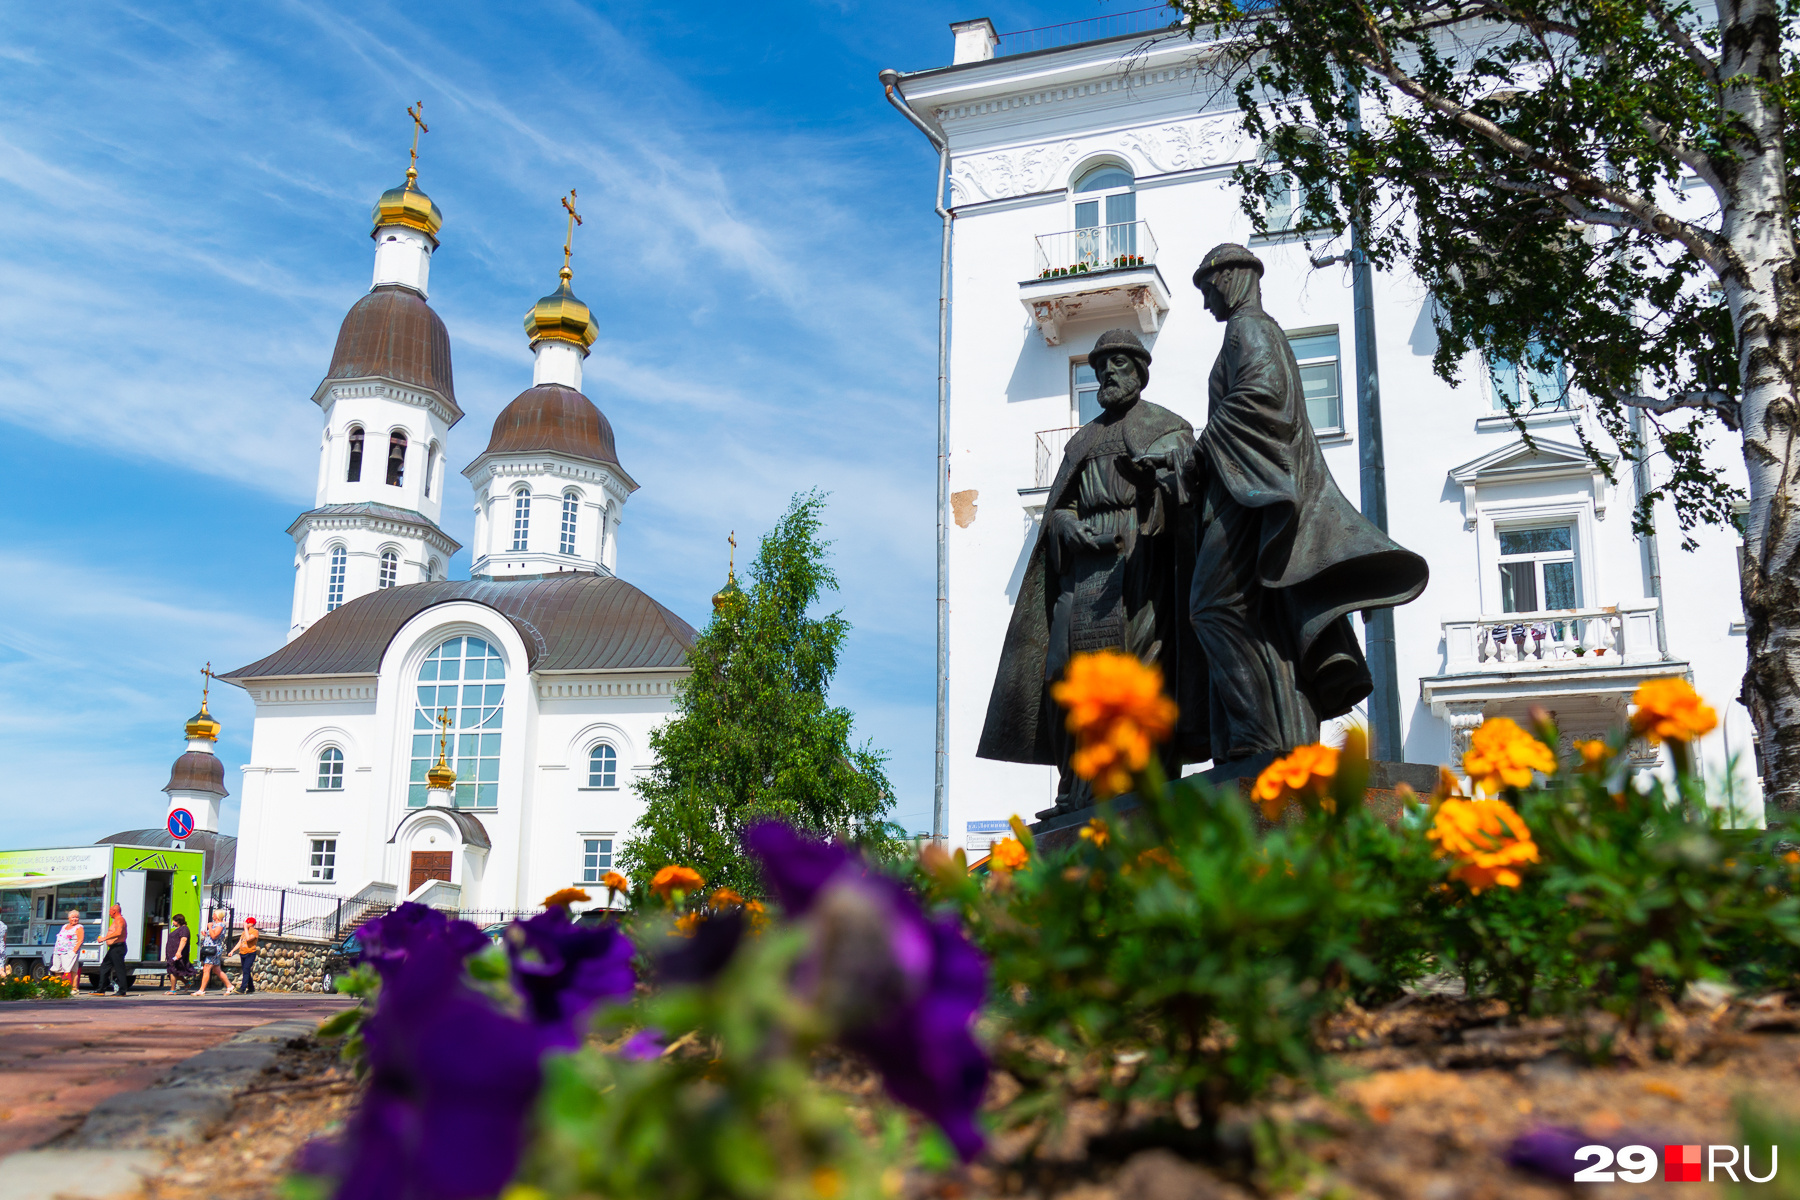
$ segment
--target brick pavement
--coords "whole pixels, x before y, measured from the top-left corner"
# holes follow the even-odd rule
[[[0,1156],[39,1145],[75,1126],[102,1098],[148,1087],[178,1062],[251,1026],[292,1017],[319,1021],[352,1003],[345,997],[288,993],[195,997],[150,992],[121,997],[80,996],[62,1001],[0,1002]]]

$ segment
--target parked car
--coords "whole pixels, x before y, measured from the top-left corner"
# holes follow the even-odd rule
[[[343,938],[341,942],[326,953],[322,973],[322,989],[328,993],[335,992],[337,980],[351,971],[360,960],[363,948],[357,931],[353,931]]]

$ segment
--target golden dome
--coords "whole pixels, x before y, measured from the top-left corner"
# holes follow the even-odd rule
[[[524,327],[533,346],[544,340],[560,340],[577,346],[585,352],[596,340],[597,328],[588,306],[573,295],[569,285],[573,274],[566,265],[561,272],[561,284],[555,292],[539,300],[525,316]]]
[[[371,212],[372,227],[371,238],[375,230],[385,225],[400,225],[420,230],[432,237],[434,243],[443,222],[442,214],[437,205],[416,186],[417,170],[409,167],[405,183],[382,193]]]
[[[452,788],[457,778],[456,772],[440,757],[439,761],[430,767],[427,772],[428,788],[435,790],[448,790]]]
[[[201,710],[188,720],[185,727],[185,736],[189,739],[203,739],[217,741],[222,726],[208,711],[204,699]]]

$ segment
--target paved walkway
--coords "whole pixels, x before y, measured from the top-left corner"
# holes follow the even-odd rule
[[[75,1126],[102,1098],[147,1087],[178,1062],[249,1027],[281,1019],[321,1020],[353,1002],[344,997],[288,993],[259,993],[249,996],[180,997],[151,992],[122,997],[79,996],[68,1000],[0,1002],[0,1156],[36,1146]]]

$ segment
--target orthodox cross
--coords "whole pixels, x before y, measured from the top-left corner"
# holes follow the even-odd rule
[[[439,765],[446,765],[446,752],[448,731],[452,723],[451,710],[444,706],[435,722],[441,726]]]
[[[409,106],[407,111],[415,126],[414,130],[409,169],[409,173],[416,176],[417,149],[420,132],[430,132],[422,118],[423,101],[421,100],[414,106]]]
[[[735,530],[733,530],[728,537],[728,542],[731,548],[729,553],[728,566],[728,582],[734,581],[735,577],[735,549],[737,544],[735,538]]]
[[[577,195],[576,190],[572,188],[567,197],[562,198],[561,203],[568,213],[568,230],[564,246],[565,260],[563,271],[566,273],[570,272],[570,260],[572,249],[573,230],[578,225],[583,224],[583,219],[576,209],[575,202]]]
[[[216,677],[210,668],[210,660],[202,669],[201,673],[205,677],[206,682],[203,686],[203,693],[202,710],[206,708],[210,687],[210,682]]]

